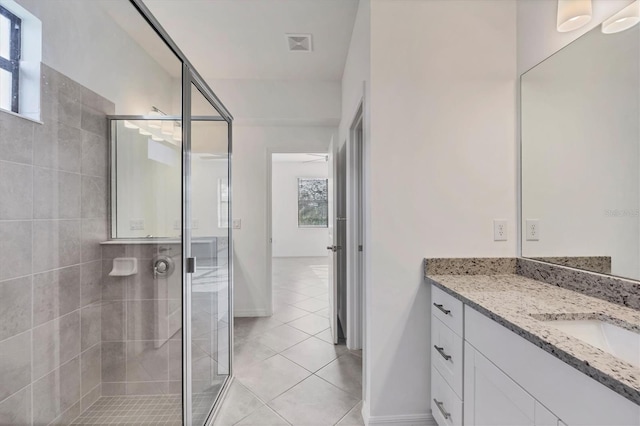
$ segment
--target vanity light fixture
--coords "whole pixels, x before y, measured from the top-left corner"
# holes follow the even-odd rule
[[[139,131],[140,135],[147,136],[151,136],[152,134],[152,133],[142,128],[139,128]]]
[[[592,0],[558,0],[557,19],[557,30],[560,32],[567,32],[575,30],[587,24],[592,18]]]
[[[640,1],[636,0],[631,4],[618,12],[602,23],[602,33],[607,34],[614,34],[629,29],[640,22]]]
[[[130,129],[138,129],[138,126],[137,126],[131,122],[125,120],[124,123],[124,127]]]

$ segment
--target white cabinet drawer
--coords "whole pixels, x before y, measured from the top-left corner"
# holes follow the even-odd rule
[[[431,305],[432,315],[440,320],[458,335],[462,337],[463,335],[463,303],[457,299],[436,287],[437,286],[431,285],[432,307]]]
[[[447,426],[462,425],[462,402],[436,369],[432,367],[431,372],[432,379],[431,392],[431,406],[432,414],[439,426]]]
[[[462,398],[463,368],[463,340],[434,315],[432,315],[431,334],[432,338],[431,343],[431,355],[432,365],[440,372],[442,376],[455,392],[458,397]]]

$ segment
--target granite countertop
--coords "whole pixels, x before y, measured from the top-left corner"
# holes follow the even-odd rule
[[[435,285],[481,313],[496,321],[541,348],[637,404],[640,404],[640,369],[605,352],[542,322],[548,320],[599,319],[636,332],[640,332],[640,311],[563,288],[541,282],[513,273],[488,275],[426,275],[426,282]]]

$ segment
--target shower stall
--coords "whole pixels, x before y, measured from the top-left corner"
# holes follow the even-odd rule
[[[207,425],[231,381],[233,364],[231,177],[232,116],[141,0],[62,0],[58,1],[6,0],[1,3],[23,21],[22,38],[26,50],[42,46],[44,53],[34,78],[34,64],[20,76],[22,105],[40,105],[40,111],[0,111],[0,297],[0,423],[20,425],[64,424]],[[42,31],[41,43],[31,41],[33,27]]]
[[[125,375],[110,382],[102,378],[103,394],[95,409],[103,412],[108,403],[142,405],[154,420],[170,422],[177,417],[170,414],[179,408],[178,424],[202,425],[207,422],[231,375],[232,361],[232,245],[230,220],[231,216],[231,115],[139,0],[131,0],[134,5],[182,63],[181,102],[166,113],[154,106],[149,113],[141,115],[108,115],[110,172],[109,239],[103,243],[103,264],[113,263],[109,278],[103,284],[107,292],[109,287],[128,286],[121,295],[126,326],[118,345],[124,347]],[[131,265],[135,267],[142,283],[137,287],[135,275],[129,276]],[[108,415],[117,417],[119,405],[107,409]],[[113,391],[110,396],[105,396],[105,387]],[[103,309],[109,303],[103,299]],[[85,414],[91,416],[91,407]]]

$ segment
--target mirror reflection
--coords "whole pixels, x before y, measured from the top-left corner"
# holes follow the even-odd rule
[[[598,272],[636,279],[640,279],[640,167],[639,92],[640,88],[639,49],[640,30],[637,25],[624,31],[608,34],[599,26],[524,74],[521,80],[522,179],[522,256]]]

